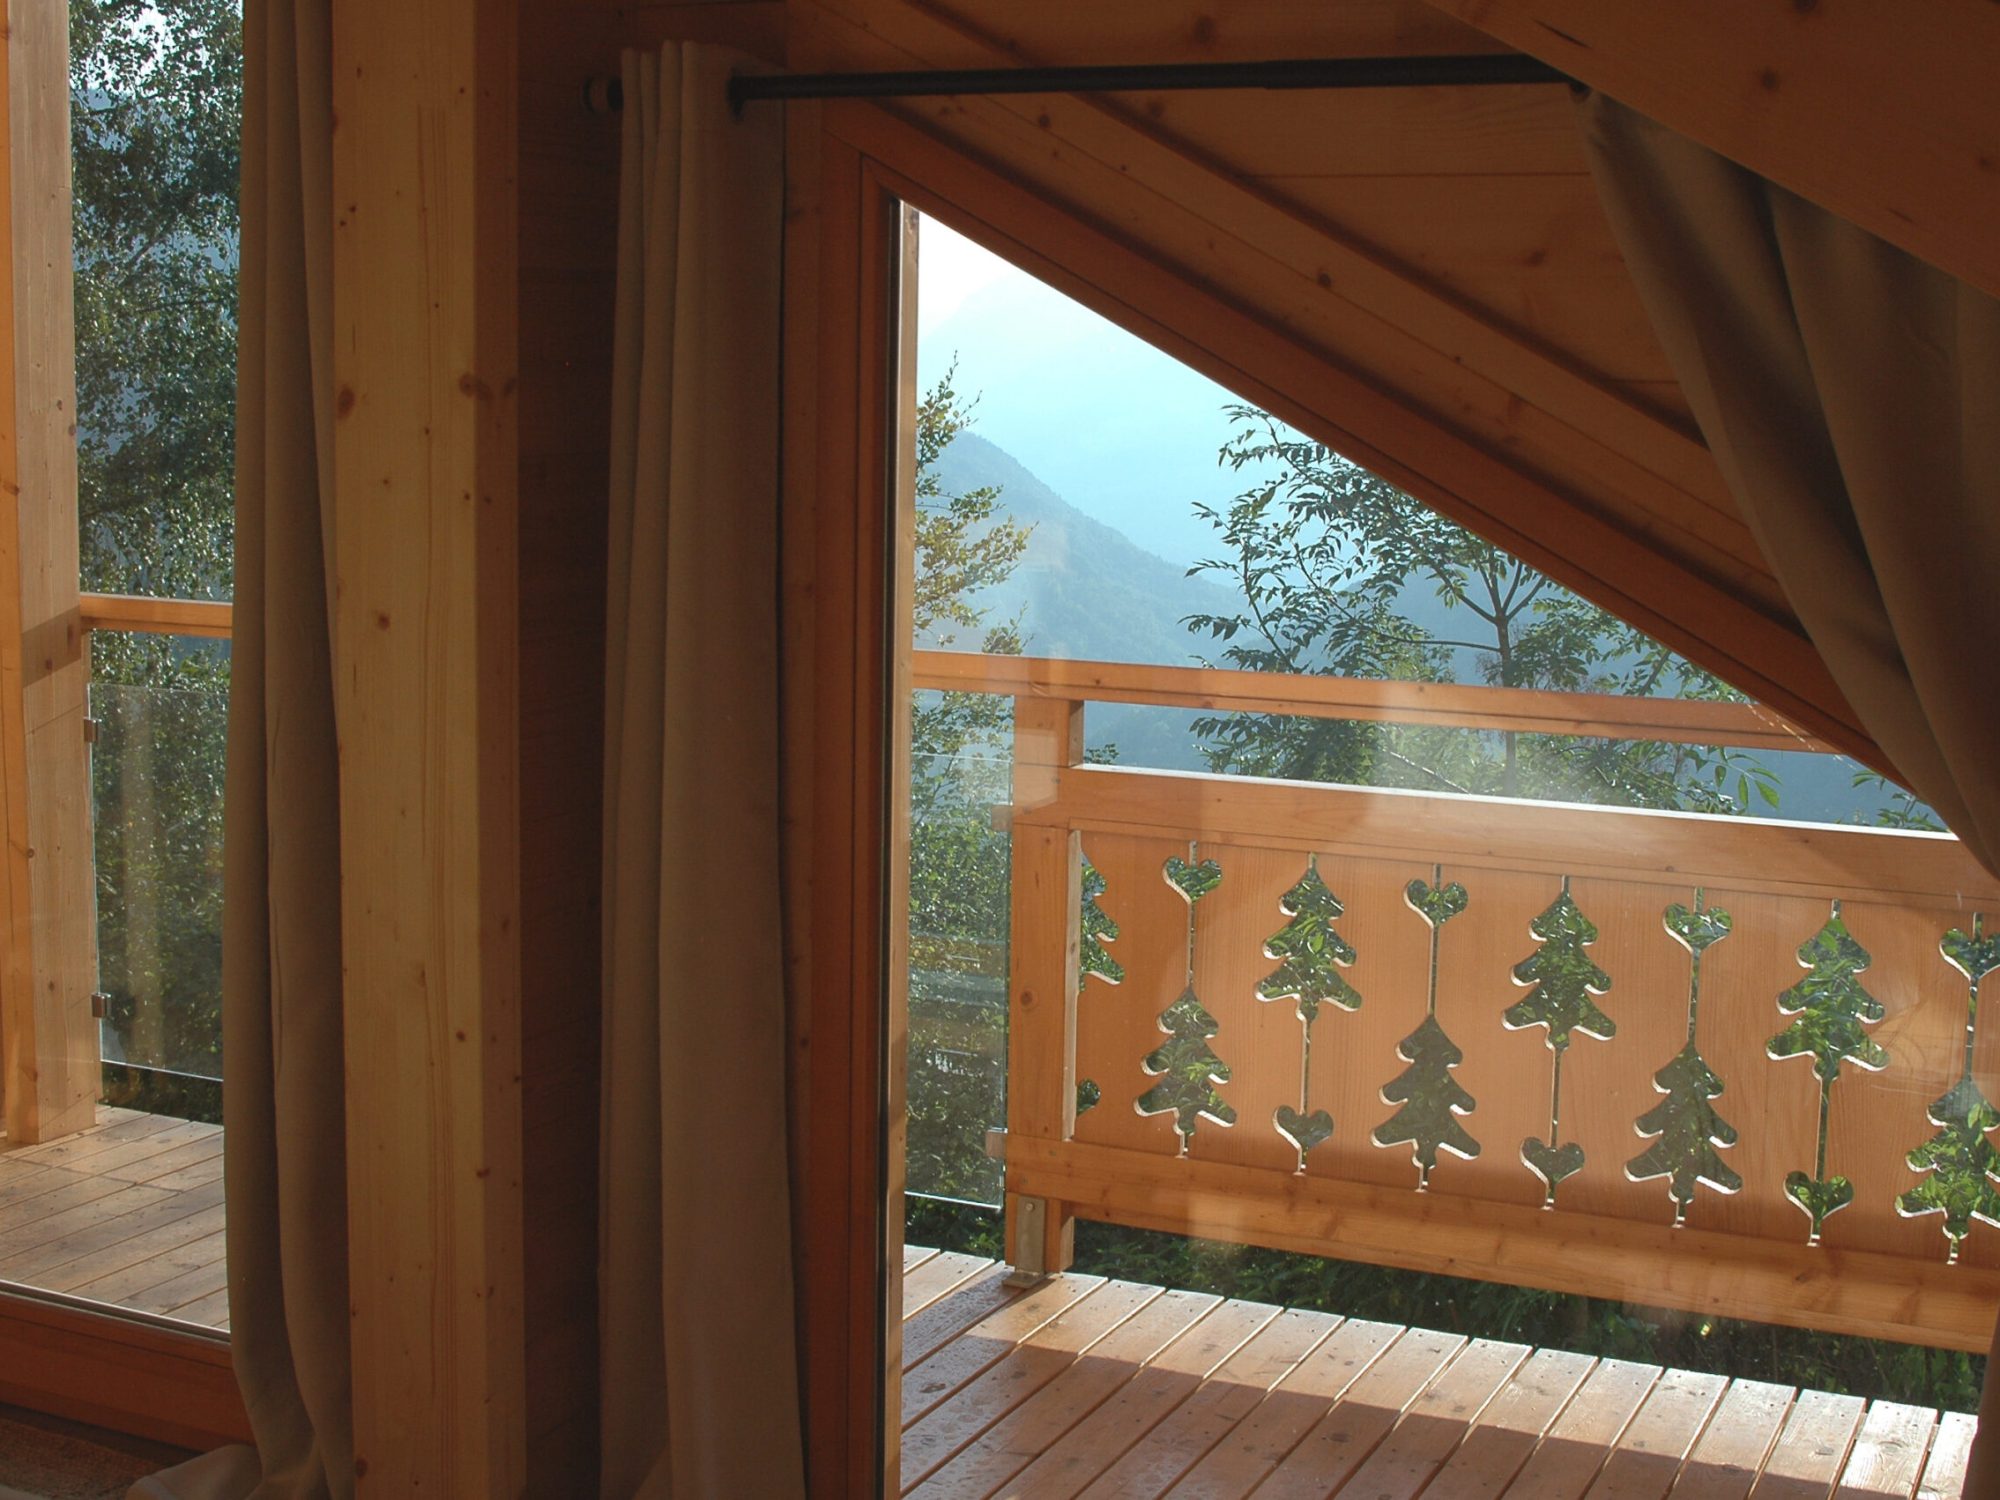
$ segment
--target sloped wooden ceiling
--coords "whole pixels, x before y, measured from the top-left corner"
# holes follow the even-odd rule
[[[1872,748],[1791,615],[1690,419],[1595,199],[1565,88],[1547,85],[1453,89],[929,99],[825,106],[826,125],[881,162],[912,200],[1687,652],[1829,741],[1872,760]],[[1416,0],[1023,6],[1008,0],[787,0],[788,59],[794,72],[1506,51],[1506,43]]]

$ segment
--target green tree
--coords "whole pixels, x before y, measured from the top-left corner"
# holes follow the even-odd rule
[[[86,590],[227,599],[232,585],[236,269],[242,54],[240,10],[234,0],[73,0],[70,12],[80,576]],[[101,984],[112,997],[109,1024],[132,1061],[219,1077],[221,783],[228,683],[228,650],[188,639],[98,633],[92,641],[93,712],[101,727],[93,759]]]
[[[1243,603],[1229,612],[1194,615],[1184,623],[1219,647],[1217,664],[1245,670],[1442,682],[1471,667],[1486,683],[1509,687],[1725,699],[1739,696],[1710,674],[1320,444],[1304,439],[1253,407],[1232,407],[1233,431],[1218,461],[1250,482],[1227,506],[1196,505],[1217,533],[1221,551],[1190,569],[1232,584]],[[1245,774],[1715,811],[1745,811],[1752,799],[1776,806],[1777,783],[1763,767],[1731,750],[1659,743],[1596,741],[1509,732],[1493,738],[1463,731],[1236,713],[1196,721],[1212,770]],[[1450,628],[1433,632],[1410,617],[1409,608],[1424,590],[1436,599]]]
[[[1548,1201],[1552,1205],[1558,1185],[1583,1167],[1586,1157],[1580,1142],[1562,1142],[1560,1126],[1563,1058],[1576,1033],[1607,1041],[1616,1034],[1616,1024],[1594,1002],[1609,990],[1612,980],[1586,953],[1599,932],[1576,905],[1565,877],[1558,898],[1529,924],[1540,945],[1536,952],[1513,968],[1515,983],[1531,986],[1527,994],[1502,1014],[1508,1030],[1544,1026],[1553,1055],[1549,1133],[1547,1140],[1531,1137],[1522,1143],[1523,1160],[1545,1181]]]
[[[913,1188],[950,1197],[993,1199],[998,1193],[998,1166],[983,1154],[983,1130],[1004,1121],[1009,840],[993,823],[990,809],[1008,799],[1010,706],[1006,698],[988,694],[922,692],[911,705],[909,1174]],[[987,654],[1018,654],[1022,648],[1016,621],[991,622],[977,595],[1008,577],[1025,551],[1030,531],[1006,518],[996,486],[957,492],[945,488],[938,461],[954,439],[971,424],[975,401],[959,393],[955,362],[919,400],[916,425],[915,546],[912,631],[917,646],[953,646],[968,636]]]

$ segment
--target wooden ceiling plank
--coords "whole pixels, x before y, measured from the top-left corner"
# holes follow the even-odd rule
[[[1179,144],[1163,141],[1096,104],[1036,95],[989,101],[930,101],[920,108],[956,137],[973,136],[983,146],[1010,150],[1013,171],[1047,173],[1051,162],[1075,175],[1073,194],[1144,242],[1159,243],[1161,222],[1180,215],[1195,219],[1187,237],[1204,278],[1235,290],[1247,285],[1284,287],[1293,322],[1307,325],[1308,337],[1364,364],[1373,381],[1388,380],[1453,422],[1474,425],[1530,466],[1584,476],[1595,493],[1614,496],[1658,546],[1687,555],[1691,542],[1706,564],[1765,609],[1782,611],[1779,594],[1705,449],[1677,429],[1479,318],[1458,303],[1338,239],[1337,232],[1229,177]],[[931,63],[954,42],[957,24],[895,4],[868,8],[866,27],[823,5],[795,13],[795,35],[810,32],[847,66]]]
[[[1434,0],[1440,9],[1557,68],[1992,294],[2000,296],[2000,111],[1994,110],[1994,79],[2000,76],[2000,9],[1987,0],[1928,0],[1922,5],[1743,4],[1741,0],[1689,0],[1669,7],[1628,4],[1625,0]]]
[[[848,102],[827,107],[828,129],[886,168],[889,187],[1131,332],[1332,446],[1712,669],[1844,751],[1866,755],[1873,747],[1859,732],[1819,658],[1802,636],[1715,583],[1664,558],[1655,547],[1395,399],[1381,389],[1218,298],[1196,294],[1187,278],[1119,244],[1082,220],[1059,212],[1020,183],[985,168],[958,149],[874,106]],[[999,226],[1034,225],[1032,246]],[[1177,325],[1160,322],[1148,308],[1176,308]]]

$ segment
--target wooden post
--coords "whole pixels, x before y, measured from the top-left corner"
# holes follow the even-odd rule
[[[0,856],[0,1054],[4,1054],[6,1131],[16,1144],[50,1139],[93,1124],[100,1082],[97,1024],[90,1009],[97,971],[89,767],[86,743],[88,657],[79,615],[67,10],[62,5],[15,0],[0,42],[0,129],[5,131],[0,170],[0,323],[9,351],[0,368],[0,812],[6,838]]]
[[[1017,824],[1013,831],[1008,1068],[1008,1139],[1063,1142],[1073,1133],[1076,1107],[1075,1060],[1081,855],[1075,831]],[[1018,697],[1015,701],[1013,799],[1016,812],[1046,804],[1056,796],[1058,770],[1082,761],[1083,704],[1070,700]],[[1060,1202],[1039,1198],[1029,1201],[1009,1190],[1005,1197],[1006,1257],[1023,1275],[1042,1276],[1065,1269],[1074,1259],[1074,1219]]]
[[[523,1492],[528,1421],[524,1393],[518,900],[517,517],[516,7],[471,0],[334,0],[333,203],[335,686],[341,757],[341,831],[355,1468],[362,1494],[511,1495]]]

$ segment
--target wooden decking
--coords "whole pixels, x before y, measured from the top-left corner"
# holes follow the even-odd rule
[[[103,1108],[96,1128],[46,1144],[13,1149],[0,1137],[0,1280],[158,1314],[222,1330],[227,1327],[221,1127],[118,1109]]]
[[[1004,1268],[970,1256],[912,1248],[905,1254],[901,1472],[905,1493],[921,1496],[1125,1499],[1154,1496],[1462,1500],[1741,1500],[1868,1500],[1960,1497],[1972,1417],[1754,1382],[1258,1305],[1080,1275],[1059,1276],[1022,1292],[1003,1285]]]

